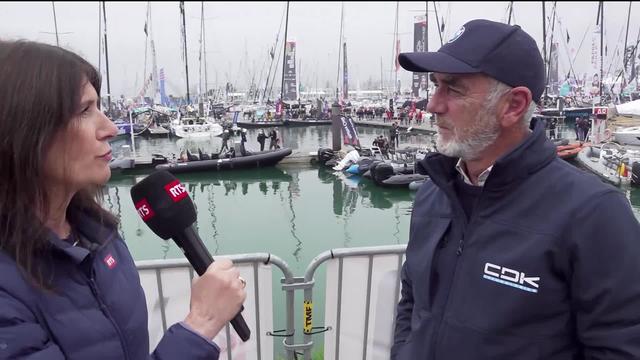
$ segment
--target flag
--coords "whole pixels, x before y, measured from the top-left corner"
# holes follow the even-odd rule
[[[568,44],[570,40],[570,37],[567,29],[566,34],[566,40],[567,44]]]
[[[622,177],[627,177],[628,175],[628,171],[624,163],[621,163],[619,169],[619,175]]]
[[[356,146],[360,146],[360,142],[357,131],[356,127],[351,117],[347,117],[341,116],[340,118],[342,126],[343,144],[348,145]]]

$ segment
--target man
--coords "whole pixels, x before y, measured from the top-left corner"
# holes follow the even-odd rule
[[[264,151],[266,136],[263,129],[260,129],[257,138],[258,143],[259,141],[260,146],[260,150],[261,152]]]
[[[436,116],[438,154],[429,155],[416,166],[418,172],[430,175],[430,180],[419,189],[414,202],[406,260],[403,266],[401,299],[398,305],[392,359],[514,360],[543,359],[640,359],[640,232],[640,228],[623,193],[557,158],[555,145],[546,138],[543,123],[530,132],[528,123],[545,87],[544,65],[535,41],[519,27],[483,20],[467,22],[438,52],[400,54],[399,62],[404,69],[414,72],[430,72],[436,88],[426,110]]]
[[[222,145],[219,153],[221,154],[226,150],[228,151],[229,149],[228,144],[228,140],[229,140],[231,135],[228,129],[226,129],[223,131],[222,138]]]
[[[549,138],[555,140],[556,138],[556,133],[557,119],[555,118],[553,118],[549,120],[549,126],[548,124],[549,130]]]
[[[247,142],[246,133],[247,133],[247,129],[246,128],[242,128],[240,131],[241,139],[241,144],[240,148],[241,154],[242,156],[246,156],[249,155],[245,147],[245,143]]]
[[[389,132],[389,135],[391,143],[391,148],[396,149],[397,149],[398,145],[399,128],[397,122],[394,122]]]
[[[581,128],[582,118],[578,116],[575,121],[575,128],[576,140],[578,141],[582,141],[581,136],[582,138],[581,131],[582,131]]]
[[[276,150],[278,145],[277,144],[277,133],[275,129],[276,128],[272,129],[271,130],[268,135],[270,140],[269,149],[270,150]]]

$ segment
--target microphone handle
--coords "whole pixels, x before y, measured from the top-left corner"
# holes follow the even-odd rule
[[[209,266],[214,260],[210,254],[192,225],[191,225],[182,232],[173,236],[175,243],[179,246],[190,263],[198,275],[202,276],[206,271]],[[246,342],[250,337],[251,332],[241,313],[244,308],[243,305],[240,310],[230,322],[236,332],[242,340]]]

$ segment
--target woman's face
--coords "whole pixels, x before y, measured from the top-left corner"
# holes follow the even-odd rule
[[[80,106],[66,128],[61,130],[54,138],[45,157],[45,174],[47,181],[53,185],[58,185],[74,191],[94,185],[103,185],[108,181],[110,174],[109,163],[112,157],[111,150],[108,140],[117,134],[117,127],[98,108],[98,96],[92,85],[88,81],[83,85]]]

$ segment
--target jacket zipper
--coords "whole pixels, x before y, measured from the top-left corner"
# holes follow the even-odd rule
[[[461,237],[459,241],[457,250],[456,251],[457,258],[454,266],[453,275],[450,285],[449,290],[445,304],[442,310],[442,316],[439,322],[432,341],[432,354],[431,359],[436,360],[437,348],[439,342],[442,335],[441,330],[447,310],[451,301],[456,280],[458,266],[462,255],[464,251],[465,239],[466,235],[470,230],[474,219],[477,214],[477,205],[473,211],[470,219],[466,222],[466,214],[465,217],[464,226]],[[455,200],[455,206],[458,206],[460,212],[464,215],[464,210],[462,210],[460,203],[455,195],[449,198]],[[478,199],[478,204],[480,200]]]
[[[93,294],[97,301],[101,310],[106,317],[110,320],[115,329],[117,333],[122,347],[123,353],[125,357],[125,360],[130,358],[125,344],[125,340],[123,335],[120,329],[110,313],[107,305],[103,302],[98,289],[97,285],[93,276],[93,270],[91,270],[92,274],[89,279],[89,284]]]

